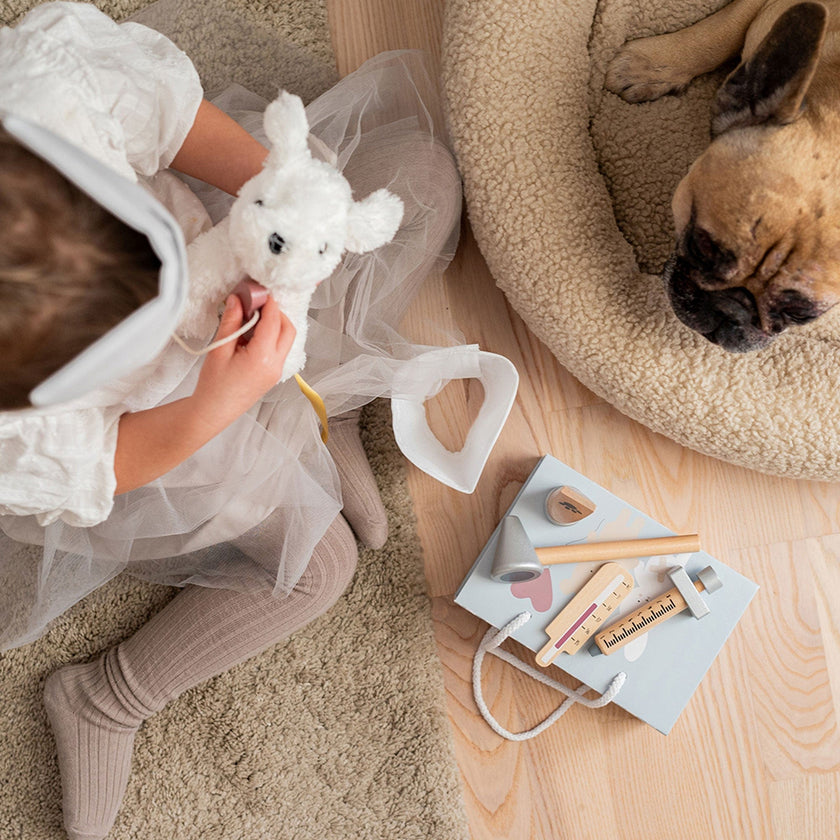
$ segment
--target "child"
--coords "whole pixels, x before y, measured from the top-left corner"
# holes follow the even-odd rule
[[[363,543],[381,546],[386,536],[384,511],[358,438],[353,411],[374,397],[408,389],[402,365],[419,352],[394,327],[423,278],[452,240],[460,209],[460,183],[449,153],[435,137],[413,54],[389,54],[371,62],[309,106],[310,127],[337,157],[358,198],[384,185],[401,196],[407,211],[394,241],[368,256],[348,258],[314,298],[304,377],[322,393],[332,416],[329,450],[321,444],[314,414],[293,381],[273,388],[295,332],[276,306],[268,302],[249,345],[226,344],[197,362],[171,342],[155,360],[64,405],[27,408],[31,390],[156,293],[161,264],[146,240],[8,135],[0,136],[0,366],[0,525],[7,539],[45,547],[40,568],[13,562],[14,552],[0,549],[0,645],[14,647],[38,637],[53,617],[123,570],[150,580],[183,586],[184,590],[130,639],[90,662],[65,666],[48,678],[44,698],[58,749],[66,832],[70,838],[104,838],[114,822],[127,782],[134,736],[141,722],[187,689],[249,658],[320,615],[338,598],[354,573],[357,547],[346,517]],[[164,36],[135,24],[118,25],[87,4],[48,3],[35,9],[14,29],[0,29],[0,112],[19,115],[58,133],[127,178],[141,183],[169,206],[190,239],[207,223],[206,212],[169,167],[232,194],[260,168],[264,146],[206,100],[191,62]],[[241,305],[232,296],[221,318],[217,338],[229,335],[242,321]],[[223,214],[219,193],[206,197]]]

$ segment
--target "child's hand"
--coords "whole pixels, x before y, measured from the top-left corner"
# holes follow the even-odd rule
[[[193,396],[134,413],[125,413],[120,419],[114,466],[117,494],[149,483],[181,463],[246,411],[278,381],[296,333],[294,326],[280,311],[275,301],[270,297],[264,306],[250,342],[241,346],[234,339],[207,354]],[[216,338],[223,338],[235,332],[242,323],[242,306],[237,296],[230,296]]]
[[[212,423],[218,423],[221,415],[234,419],[246,411],[280,380],[285,361],[297,331],[270,295],[260,311],[260,318],[249,341],[245,345],[233,340],[210,352],[205,359],[193,397],[197,411],[211,411]],[[241,326],[243,318],[242,304],[236,295],[230,295],[216,335],[217,340],[229,336]]]

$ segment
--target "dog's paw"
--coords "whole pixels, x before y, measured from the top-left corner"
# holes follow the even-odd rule
[[[654,100],[668,94],[678,93],[685,89],[691,80],[692,75],[657,56],[654,42],[660,39],[653,37],[631,42],[622,47],[608,66],[605,78],[605,88],[631,103],[636,103]]]

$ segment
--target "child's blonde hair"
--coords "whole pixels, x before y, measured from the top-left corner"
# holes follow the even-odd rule
[[[33,388],[137,308],[157,294],[160,263],[145,236],[125,225],[0,128],[0,410],[29,406],[28,395]]]

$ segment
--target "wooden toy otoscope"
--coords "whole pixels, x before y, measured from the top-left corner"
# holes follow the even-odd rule
[[[699,536],[694,534],[645,539],[612,541],[534,548],[519,518],[514,515],[507,515],[502,521],[490,575],[493,580],[509,583],[524,582],[538,578],[543,572],[546,565],[564,563],[589,562],[696,552],[700,550]]]

